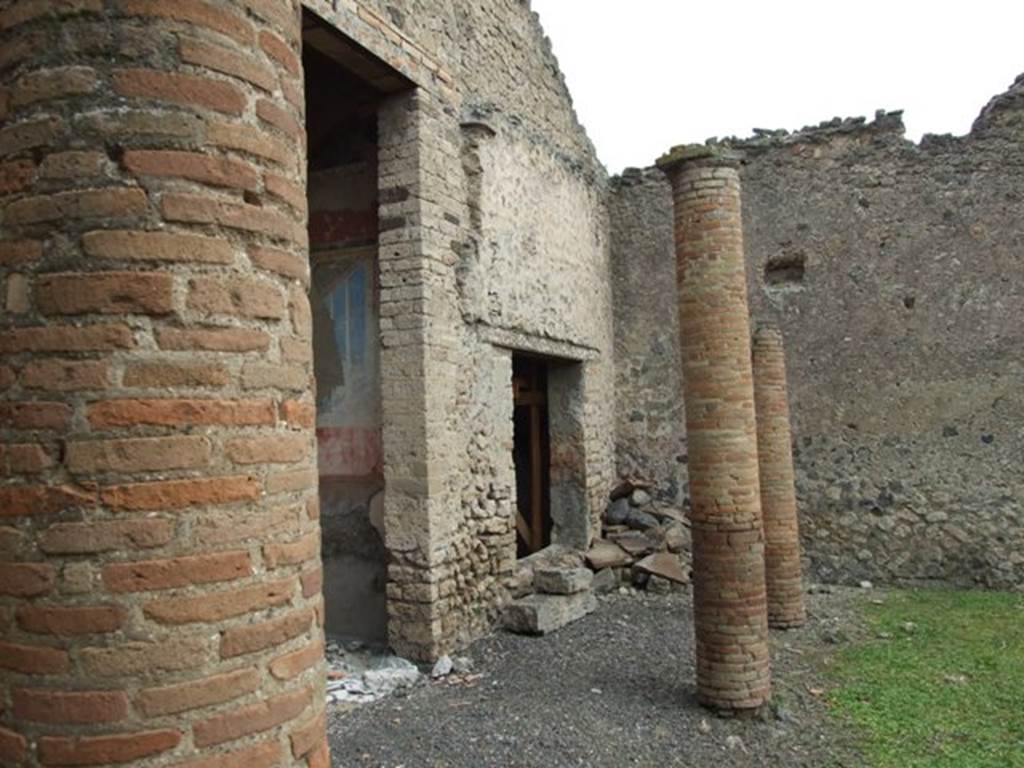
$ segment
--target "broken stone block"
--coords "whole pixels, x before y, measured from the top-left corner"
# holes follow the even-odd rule
[[[636,531],[630,531],[623,534],[614,536],[613,539],[616,544],[632,556],[637,557],[644,555],[653,551],[658,548],[659,543],[644,533]]]
[[[604,594],[615,590],[620,585],[620,577],[617,571],[612,568],[606,568],[595,573],[593,576],[591,588],[596,593]]]
[[[649,490],[652,486],[652,482],[637,478],[623,478],[612,490],[609,495],[611,500],[617,500],[623,498],[629,498],[636,489]]]
[[[509,631],[521,634],[542,635],[552,632],[592,612],[596,607],[596,599],[592,593],[588,591],[569,595],[558,595],[536,594],[513,602],[505,607],[502,617],[502,624]]]
[[[637,509],[630,508],[624,522],[631,528],[638,530],[647,530],[658,526],[658,520],[652,515]]]
[[[628,498],[620,498],[610,503],[606,509],[604,517],[606,522],[610,525],[620,525],[625,523],[630,511],[630,503]]]
[[[536,570],[534,574],[534,586],[538,592],[559,595],[570,595],[590,589],[593,581],[593,572],[585,568],[563,569],[546,568]]]
[[[675,521],[689,528],[689,522],[684,511],[665,507],[660,507],[650,510],[653,515],[662,519]]]
[[[646,592],[656,594],[669,594],[675,589],[680,589],[679,585],[666,579],[654,575],[650,576],[646,585]]]
[[[683,569],[678,557],[674,554],[667,552],[659,552],[648,556],[633,565],[633,573],[644,573],[663,578],[681,584],[688,584],[690,580],[689,576]]]
[[[523,597],[534,592],[534,575],[537,570],[544,569],[572,569],[582,567],[584,562],[582,553],[576,550],[571,550],[559,545],[552,545],[542,550],[516,562],[514,573],[506,577],[505,584],[514,598]]]
[[[391,656],[381,660],[376,668],[365,671],[362,677],[364,686],[372,695],[381,696],[386,695],[398,689],[411,687],[419,681],[421,675],[415,664],[401,657]]]
[[[511,575],[506,579],[506,585],[509,591],[514,598],[522,597],[532,593],[533,587],[533,574],[532,570],[519,568]]]
[[[663,527],[663,540],[669,552],[678,553],[689,549],[691,541],[689,530],[683,526],[677,523],[672,522],[667,524]]]
[[[443,655],[437,660],[432,669],[430,675],[432,679],[438,679],[443,678],[452,673],[454,665],[452,658],[447,655]]]
[[[599,570],[629,565],[633,559],[620,547],[615,543],[602,539],[597,539],[585,556],[586,561],[593,570]]]
[[[518,568],[529,568],[533,570],[544,567],[563,568],[571,568],[583,566],[583,558],[580,551],[557,544],[553,544],[539,551],[517,561]]]
[[[634,507],[641,507],[645,506],[651,502],[651,497],[649,493],[643,489],[637,488],[630,495],[629,503]]]

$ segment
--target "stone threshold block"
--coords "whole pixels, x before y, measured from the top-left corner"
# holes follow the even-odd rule
[[[534,594],[513,602],[505,608],[502,618],[503,627],[512,633],[534,635],[545,635],[587,615],[595,610],[597,603],[595,596],[591,592],[587,591],[569,595]]]

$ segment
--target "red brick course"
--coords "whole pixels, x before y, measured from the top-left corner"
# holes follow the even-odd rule
[[[230,38],[245,47],[251,46],[254,41],[254,32],[252,26],[246,21],[240,8],[231,9],[233,3],[217,4],[203,0],[178,0],[173,3],[167,3],[162,0],[119,0],[118,7],[127,14],[148,17],[165,18],[184,23],[192,30],[210,30]]]
[[[0,595],[20,597],[33,597],[49,593],[56,584],[56,570],[51,564],[0,562]]]
[[[230,378],[227,370],[221,365],[209,363],[189,363],[157,360],[151,362],[131,363],[126,366],[123,379],[124,386],[139,388],[157,388],[162,390],[166,388],[221,388],[229,384]]]
[[[283,644],[307,632],[313,617],[311,610],[301,610],[272,620],[228,629],[221,634],[220,655],[225,659],[261,651],[271,647]]]
[[[194,729],[194,738],[198,746],[210,746],[241,738],[252,734],[261,733],[296,718],[304,712],[312,703],[312,689],[305,689],[281,694],[236,710],[214,716],[203,722],[197,723]]]
[[[5,220],[6,225],[20,225],[46,223],[66,219],[120,219],[144,214],[148,206],[148,198],[142,190],[131,188],[105,188],[56,193],[23,198],[7,206]]]
[[[110,365],[101,361],[44,360],[29,362],[21,372],[21,384],[26,388],[56,391],[73,391],[105,388],[110,382]]]
[[[172,768],[274,768],[281,764],[282,750],[280,744],[275,741],[266,741],[253,746],[218,754],[214,757],[204,758],[173,764]]]
[[[202,40],[189,38],[180,40],[180,54],[183,62],[200,66],[221,73],[231,75],[254,85],[267,92],[274,91],[278,79],[272,70],[249,55],[220,45],[212,44]]]
[[[16,615],[17,625],[28,633],[67,636],[86,634],[101,634],[115,631],[123,627],[126,617],[126,610],[120,607],[112,605],[92,606],[67,606],[27,605],[18,609]]]
[[[121,162],[127,170],[140,177],[150,176],[186,179],[217,187],[226,187],[255,191],[259,185],[259,175],[250,164],[228,159],[213,157],[195,152],[159,150],[133,150],[125,153]]]
[[[258,481],[248,476],[220,476],[203,479],[194,479],[133,484],[103,488],[100,495],[103,503],[112,509],[144,511],[173,510],[202,505],[208,506],[245,501],[256,501],[262,493]]]
[[[45,315],[106,314],[169,314],[173,309],[173,277],[167,274],[136,272],[106,272],[85,274],[67,273],[47,275],[36,282],[35,293],[36,303],[40,311]]]
[[[245,550],[204,555],[178,557],[155,560],[108,564],[102,568],[103,584],[112,592],[135,592],[159,590],[229,581],[252,575],[253,571],[249,554]]]
[[[68,672],[71,668],[70,657],[66,651],[44,645],[25,645],[0,641],[0,668],[29,675],[56,675]]]
[[[153,717],[179,713],[215,704],[221,704],[255,691],[259,688],[260,680],[258,672],[254,669],[241,669],[190,682],[141,690],[136,699],[136,704],[146,717]]]
[[[128,427],[141,424],[164,426],[222,425],[245,426],[265,426],[277,423],[274,404],[268,400],[176,399],[119,399],[91,404],[86,411],[87,418],[91,426],[97,429],[116,427]]]
[[[84,235],[82,241],[86,254],[91,257],[116,261],[157,261],[226,264],[232,260],[232,246],[224,240],[188,233],[113,230],[91,232]]]
[[[239,328],[200,328],[188,329],[166,328],[157,330],[157,342],[162,349],[179,351],[186,350],[196,350],[228,352],[266,351],[270,344],[270,336],[263,330]]]
[[[190,310],[209,316],[221,315],[250,318],[281,320],[285,312],[285,300],[279,288],[272,283],[257,280],[236,278],[229,280],[218,278],[199,278],[190,282],[187,305]]]
[[[122,691],[66,692],[37,689],[14,688],[12,692],[12,709],[15,717],[34,722],[60,724],[83,724],[112,723],[125,719],[128,714],[128,696]]]
[[[265,609],[290,603],[295,593],[296,583],[294,579],[281,579],[274,581],[263,581],[253,586],[232,590],[223,590],[196,597],[183,597],[163,599],[145,603],[143,609],[146,616],[158,623],[175,625],[199,622],[207,623],[215,622]]]
[[[246,96],[240,88],[231,83],[218,79],[150,70],[133,69],[114,72],[114,85],[117,92],[124,96],[200,107],[228,114],[241,115],[247,104]]]
[[[44,736],[40,738],[37,746],[40,763],[45,766],[66,766],[99,765],[114,763],[128,763],[165,752],[177,746],[183,735],[177,730],[158,730],[99,736],[78,737]]]
[[[41,101],[52,100],[89,93],[97,87],[96,71],[88,67],[61,67],[59,68],[38,70],[28,73],[16,81],[11,91],[10,106],[15,108]]]

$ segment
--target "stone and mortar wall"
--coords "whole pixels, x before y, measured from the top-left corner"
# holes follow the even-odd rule
[[[828,580],[937,581],[1005,587],[1024,586],[1024,494],[1019,469],[1024,453],[1021,324],[1024,296],[1019,279],[1024,251],[1024,232],[1020,225],[1024,155],[1024,82],[1020,78],[1010,91],[991,101],[965,138],[927,137],[919,146],[906,141],[898,114],[881,114],[874,122],[838,121],[793,134],[777,133],[732,143],[748,155],[743,171],[745,232],[753,315],[781,326],[786,344],[804,550],[815,578]],[[652,200],[668,200],[668,184],[647,171],[628,175],[617,183],[619,207],[613,222],[613,238],[637,248],[613,252],[617,273],[669,249],[669,235],[627,240],[619,236],[650,212]],[[617,390],[619,411],[643,410],[634,393],[675,391],[678,381],[668,368],[640,374],[638,387]],[[672,265],[666,258],[657,273],[644,266],[647,283],[672,281]],[[616,318],[637,338],[650,329],[617,312]],[[643,459],[653,466],[670,466],[660,451]],[[663,485],[681,481],[672,471],[655,479]],[[641,364],[620,356],[619,371]],[[632,302],[629,293],[616,296],[616,308]]]
[[[455,476],[459,511],[449,518],[454,551],[464,567],[456,567],[449,611],[469,617],[457,630],[463,640],[489,627],[506,597],[505,587],[515,565],[515,486],[512,459],[512,349],[525,350],[570,360],[564,378],[554,375],[553,423],[574,437],[564,441],[556,428],[553,434],[553,482],[575,477],[577,493],[565,486],[552,497],[555,542],[585,549],[611,483],[610,370],[610,303],[603,213],[599,190],[543,147],[521,136],[475,124],[464,129],[463,164],[468,170],[469,231],[459,247],[456,267],[461,325],[458,344],[462,356],[456,402],[451,405],[449,427],[465,463]]]
[[[459,102],[457,113],[444,113],[436,125],[446,155],[437,174],[460,180],[450,200],[431,213],[458,233],[446,243],[446,271],[435,276],[458,315],[447,319],[450,337],[444,340],[450,379],[431,382],[430,393],[447,419],[437,445],[445,482],[436,499],[443,506],[429,536],[432,566],[425,590],[442,625],[435,650],[464,642],[490,628],[507,596],[506,584],[515,567],[515,488],[512,455],[511,349],[526,350],[579,361],[584,372],[571,404],[582,420],[580,441],[560,453],[562,472],[582,476],[586,495],[582,524],[570,524],[577,546],[584,546],[604,503],[612,473],[611,383],[610,379],[611,317],[603,186],[605,175],[572,111],[568,95],[534,14],[522,2],[370,4],[450,70]]]
[[[0,343],[0,758],[3,765],[326,765],[319,530],[313,433],[302,88],[297,4],[259,0],[166,3],[147,0],[15,0],[0,4],[0,268],[3,290]]]
[[[583,372],[571,405],[581,422],[578,442],[560,452],[565,476],[581,476],[586,500],[575,535],[584,544],[602,509],[612,477],[613,457],[610,282],[603,191],[606,177],[571,109],[571,101],[535,15],[519,0],[365,3],[342,0],[336,10],[317,0],[309,7],[426,87],[391,100],[380,113],[380,240],[383,431],[386,541],[392,561],[389,570],[389,635],[396,648],[414,657],[431,658],[489,629],[508,594],[506,586],[515,569],[511,356],[515,348],[577,361]]]
[[[673,215],[670,185],[661,171],[631,169],[613,179],[609,199],[610,232],[613,276],[616,449],[617,475],[652,482],[651,494],[656,503],[681,509],[687,496],[686,452],[683,403],[680,396],[681,372],[678,325],[678,293],[675,270]]]

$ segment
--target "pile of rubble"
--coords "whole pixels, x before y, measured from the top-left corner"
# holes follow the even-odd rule
[[[514,600],[503,609],[502,622],[507,630],[523,634],[544,635],[580,618],[596,608],[595,593],[634,589],[665,592],[688,585],[690,580],[690,532],[687,520],[681,512],[656,505],[645,487],[637,482],[627,482],[615,489],[604,515],[601,535],[585,554],[554,545],[517,562],[516,572],[509,585]]]
[[[473,664],[471,658],[442,656],[426,674],[413,662],[390,653],[380,647],[366,645],[360,641],[329,637],[325,646],[327,665],[327,700],[329,704],[353,706],[370,703],[400,691],[405,691],[429,680],[467,685],[475,683],[481,675],[473,675]]]
[[[602,536],[595,541],[585,556],[586,563],[595,573],[595,590],[611,590],[621,585],[656,591],[668,591],[675,585],[687,585],[690,579],[690,524],[681,510],[656,505],[648,491],[649,485],[640,481],[625,481],[613,491],[603,517]]]
[[[421,675],[419,668],[412,662],[401,657],[385,653],[382,649],[364,645],[358,641],[344,641],[330,637],[326,642],[327,676],[327,699],[329,703],[363,704],[373,702],[398,690],[412,687],[420,681]]]
[[[510,631],[522,634],[544,635],[592,612],[598,606],[592,589],[594,576],[593,572],[572,562],[573,558],[566,553],[562,565],[551,563],[533,563],[531,568],[533,593],[515,600],[504,608],[502,619],[503,626]]]

